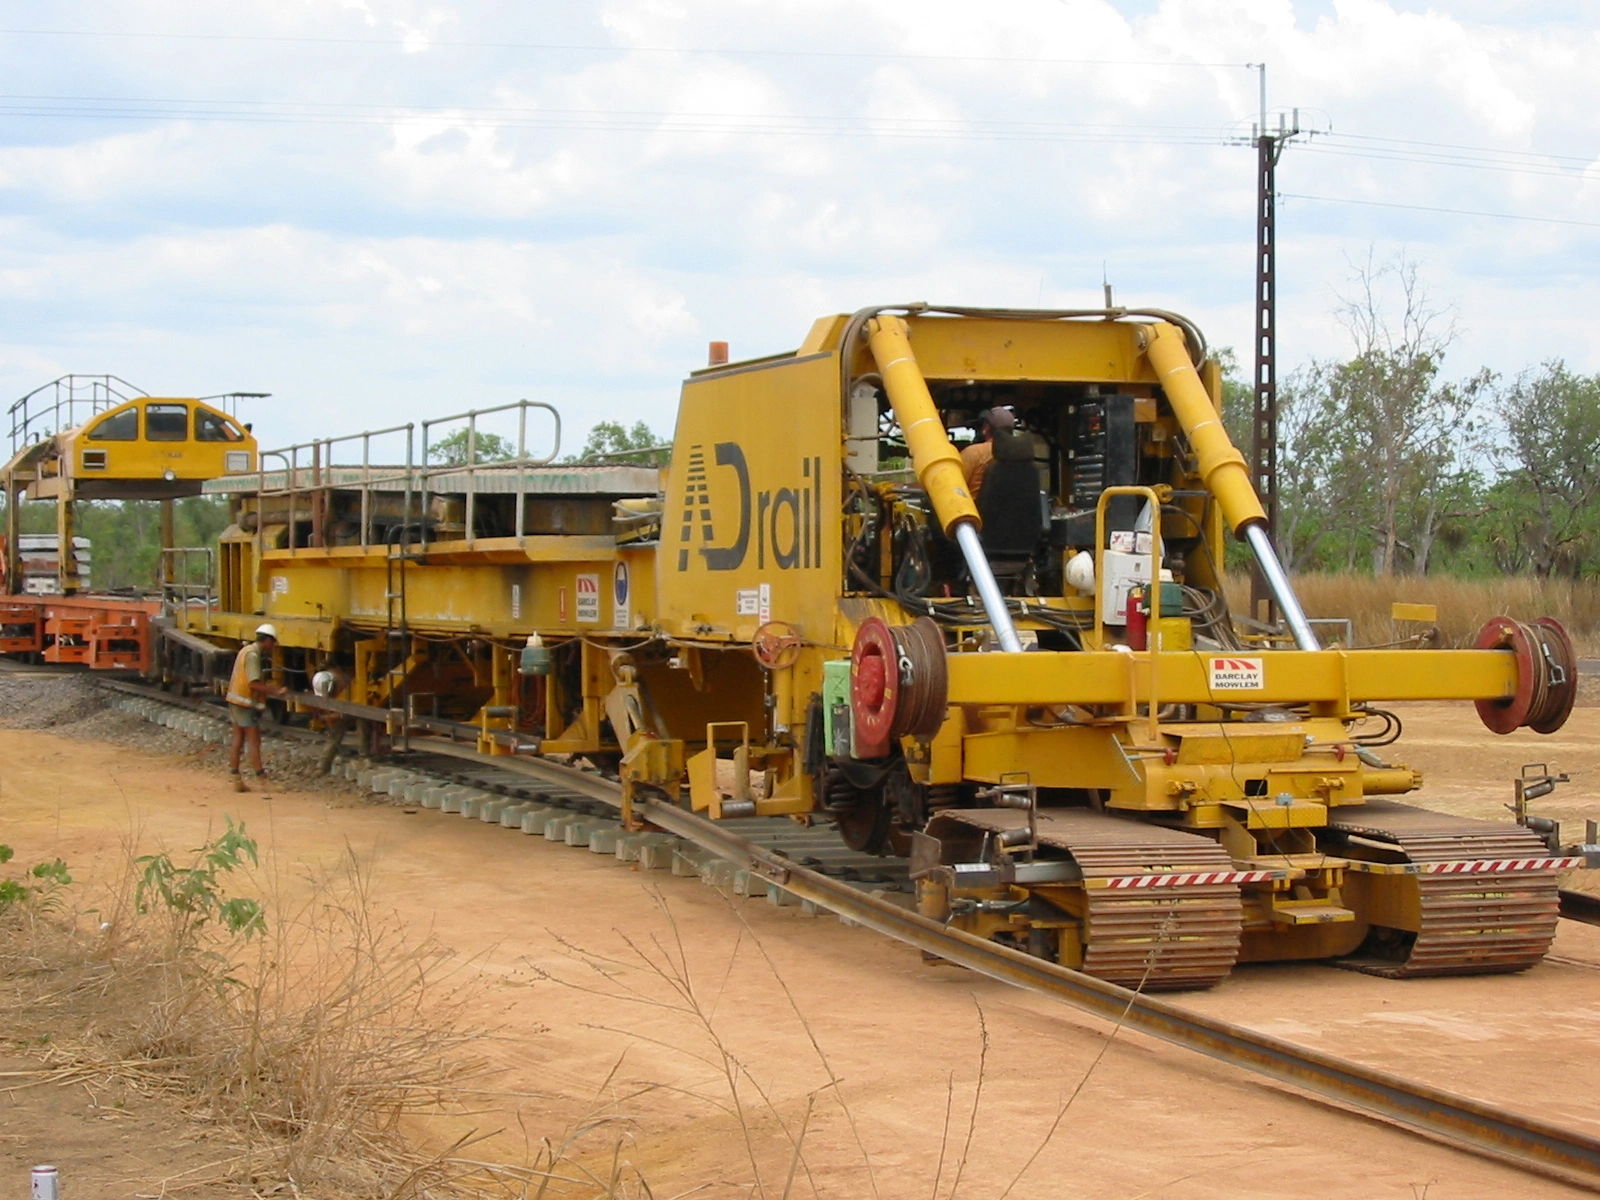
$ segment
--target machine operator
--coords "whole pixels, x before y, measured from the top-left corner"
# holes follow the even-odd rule
[[[276,628],[270,624],[263,624],[255,630],[255,640],[243,646],[236,657],[226,697],[232,725],[232,737],[229,766],[233,788],[237,793],[249,790],[240,773],[242,748],[248,742],[252,770],[259,782],[266,774],[262,762],[259,720],[267,698],[285,695],[288,689],[264,679],[263,658],[269,659],[277,643]]]
[[[977,439],[962,450],[960,454],[968,493],[975,498],[978,494],[985,475],[994,457],[994,439],[998,436],[1006,436],[1015,431],[1015,416],[1010,410],[1002,407],[994,407],[983,412],[978,419]]]

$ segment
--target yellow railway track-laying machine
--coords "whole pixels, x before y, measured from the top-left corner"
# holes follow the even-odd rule
[[[359,725],[372,753],[421,731],[473,738],[483,753],[574,755],[620,778],[626,795],[661,794],[714,818],[766,816],[835,825],[853,849],[909,856],[923,913],[1117,982],[1156,990],[1212,985],[1240,961],[1334,959],[1393,976],[1520,970],[1542,958],[1557,926],[1557,871],[1576,865],[1525,828],[1440,815],[1396,801],[1423,781],[1384,750],[1399,722],[1375,701],[1470,700],[1493,731],[1559,729],[1573,705],[1576,660],[1559,624],[1498,619],[1464,650],[1322,649],[1275,554],[1249,475],[1220,418],[1220,373],[1193,324],[1160,311],[1012,312],[913,305],[819,319],[796,352],[696,370],[684,384],[669,465],[555,464],[527,447],[554,411],[527,402],[497,413],[519,429],[511,458],[488,463],[475,451],[490,411],[460,415],[454,460],[435,462],[433,421],[403,463],[373,464],[374,433],[263,453],[259,471],[206,485],[232,502],[216,596],[180,606],[167,671],[196,673],[207,649],[235,647],[266,619],[281,633],[277,667],[301,710]],[[1237,630],[1223,597],[1220,569],[1229,532],[1248,545],[1284,616],[1282,636]],[[1001,405],[1015,414],[974,496],[949,433]],[[304,682],[325,669],[342,680],[337,695],[313,696]]]

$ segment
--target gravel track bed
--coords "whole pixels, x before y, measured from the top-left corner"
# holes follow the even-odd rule
[[[0,674],[0,728],[48,731],[62,736],[88,738],[175,758],[188,768],[226,776],[228,746],[156,724],[112,706],[114,694],[98,686],[92,678],[82,675]],[[274,782],[298,791],[312,791],[354,804],[375,803],[364,790],[345,780],[319,774],[320,745],[281,737],[266,727],[262,741],[263,763]],[[219,712],[216,723],[226,733],[226,715]]]

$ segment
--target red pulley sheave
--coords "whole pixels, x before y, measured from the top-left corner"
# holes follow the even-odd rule
[[[890,753],[894,742],[904,737],[931,738],[937,733],[947,714],[948,678],[943,635],[937,624],[925,616],[904,627],[891,627],[880,618],[870,617],[859,628],[852,651],[852,710],[854,721],[854,757],[878,759]]]
[[[1504,699],[1475,701],[1475,706],[1483,724],[1493,732],[1505,734],[1525,726],[1547,735],[1563,727],[1572,709],[1576,693],[1576,656],[1568,633],[1560,623],[1551,618],[1540,618],[1528,625],[1507,617],[1496,617],[1480,630],[1474,642],[1475,649],[1502,649],[1511,651],[1515,659],[1517,684],[1514,694]]]
[[[895,627],[891,630],[899,653],[900,689],[891,736],[896,738],[909,736],[927,741],[937,734],[946,717],[948,702],[948,672],[943,631],[931,618],[920,617],[907,626]]]
[[[1487,623],[1479,632],[1474,643],[1475,649],[1509,649],[1515,657],[1517,690],[1511,697],[1500,700],[1477,700],[1474,705],[1484,725],[1493,732],[1507,734],[1523,726],[1534,698],[1534,688],[1538,676],[1531,640],[1521,623],[1509,618],[1497,618]]]
[[[878,758],[888,755],[899,692],[898,652],[890,628],[880,617],[869,617],[859,627],[852,650],[851,698],[854,733],[853,756],[859,758]]]
[[[1565,724],[1575,703],[1577,688],[1577,656],[1568,631],[1555,618],[1541,617],[1532,623],[1545,655],[1547,666],[1548,697],[1545,704],[1530,714],[1528,725],[1537,732],[1544,734],[1554,733]]]

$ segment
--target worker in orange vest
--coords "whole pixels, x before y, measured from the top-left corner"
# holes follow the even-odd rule
[[[249,791],[240,774],[242,748],[249,743],[252,769],[258,780],[266,775],[262,762],[259,720],[267,698],[286,694],[287,689],[264,679],[263,659],[269,660],[277,644],[276,628],[269,623],[257,627],[255,640],[243,646],[236,657],[226,698],[232,725],[232,737],[229,766],[233,789],[237,792]]]
[[[989,467],[994,458],[994,439],[1011,435],[1015,428],[1016,418],[1011,411],[1003,407],[994,407],[980,414],[977,426],[977,438],[959,453],[968,493],[975,501]]]

